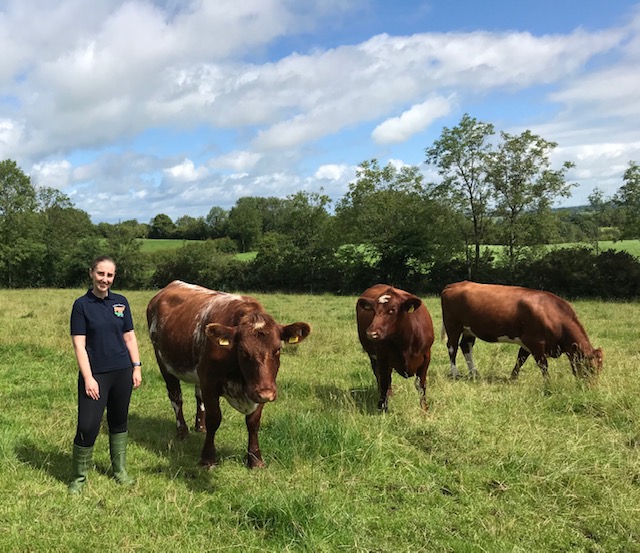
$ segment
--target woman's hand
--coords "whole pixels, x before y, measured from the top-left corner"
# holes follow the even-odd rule
[[[99,389],[99,385],[97,381],[92,376],[84,379],[85,383],[85,392],[87,396],[94,400],[98,400],[100,397]]]
[[[141,384],[142,380],[141,372],[141,368],[139,366],[135,366],[133,372],[133,385],[134,389],[138,389]]]

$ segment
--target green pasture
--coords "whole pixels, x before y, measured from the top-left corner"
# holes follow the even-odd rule
[[[155,252],[163,250],[173,250],[181,247],[187,243],[196,243],[199,241],[193,240],[161,239],[141,239],[141,252]],[[619,251],[625,251],[636,257],[640,258],[640,240],[620,240],[616,241],[599,241],[599,247],[600,251],[610,250]],[[244,261],[250,261],[254,259],[256,255],[256,251],[236,254],[237,258]],[[580,246],[578,243],[564,243],[546,246],[549,248],[568,248]],[[501,251],[504,246],[492,246],[483,246],[495,252]],[[582,244],[583,246],[588,247],[588,244]]]
[[[640,552],[640,392],[638,340],[640,304],[581,301],[574,304],[593,342],[605,350],[605,368],[597,385],[591,388],[574,380],[566,358],[550,362],[550,380],[546,387],[536,366],[527,361],[517,382],[508,381],[518,348],[514,345],[477,343],[474,354],[482,377],[477,381],[447,379],[448,359],[445,344],[435,341],[427,387],[428,413],[421,412],[413,382],[395,375],[388,414],[377,413],[374,377],[356,338],[353,297],[294,295],[258,295],[279,322],[308,321],[313,330],[306,342],[285,348],[279,378],[279,399],[265,407],[260,438],[267,469],[250,471],[244,467],[246,435],[244,417],[223,402],[223,421],[216,440],[221,464],[209,472],[196,466],[204,436],[192,432],[184,442],[176,440],[174,416],[145,330],[144,310],[153,292],[129,292],[143,360],[143,385],[133,396],[130,413],[129,472],[139,480],[133,488],[120,488],[108,475],[108,437],[103,431],[95,446],[95,465],[81,497],[66,493],[76,415],[76,370],[68,330],[70,305],[84,290],[0,290],[0,550],[4,552],[110,551],[355,552],[521,552],[542,551]],[[192,425],[195,409],[192,386],[184,385],[185,411]],[[441,319],[437,297],[425,298],[439,336]]]

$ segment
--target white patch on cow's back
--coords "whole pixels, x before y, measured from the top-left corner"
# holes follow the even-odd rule
[[[223,388],[223,396],[231,406],[244,415],[248,415],[254,412],[257,408],[258,404],[250,399],[246,394],[241,384],[229,381],[224,383]]]
[[[388,294],[384,294],[378,298],[378,303],[382,304],[387,303],[390,301],[391,297],[392,296]]]

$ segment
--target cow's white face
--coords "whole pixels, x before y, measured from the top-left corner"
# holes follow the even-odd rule
[[[374,301],[364,298],[360,298],[358,302],[358,309],[369,312],[372,317],[371,322],[366,330],[366,335],[369,340],[377,341],[386,339],[396,334],[399,325],[403,317],[415,311],[422,303],[420,299],[414,296],[407,299],[395,294],[383,294]]]

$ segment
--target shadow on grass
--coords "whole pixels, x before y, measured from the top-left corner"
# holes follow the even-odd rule
[[[204,434],[191,432],[185,440],[177,440],[175,428],[169,423],[153,418],[131,414],[129,440],[152,453],[155,460],[131,470],[131,453],[129,452],[129,472],[138,480],[143,474],[154,475],[163,475],[169,480],[181,480],[193,491],[202,491],[213,492],[217,487],[216,468],[209,470],[198,465],[200,454],[204,439]],[[70,482],[72,461],[72,446],[70,441],[68,450],[62,451],[58,448],[26,439],[15,447],[16,458],[22,463],[36,470],[41,470],[66,485]],[[92,467],[96,472],[108,477],[113,475],[108,461],[104,462],[105,452],[108,448],[108,434],[102,429],[98,437]],[[219,463],[230,462],[244,463],[244,457],[236,451],[226,447],[217,447]]]
[[[62,452],[53,448],[46,449],[30,440],[26,440],[16,446],[15,451],[17,459],[22,463],[34,469],[42,470],[60,482],[68,483],[71,472],[71,449],[67,452]]]
[[[321,401],[324,409],[335,411],[336,409],[343,410],[348,410],[354,407],[359,413],[372,415],[379,413],[377,408],[378,394],[377,387],[359,388],[353,388],[346,390],[337,386],[322,384],[313,386],[313,393],[315,397]]]

